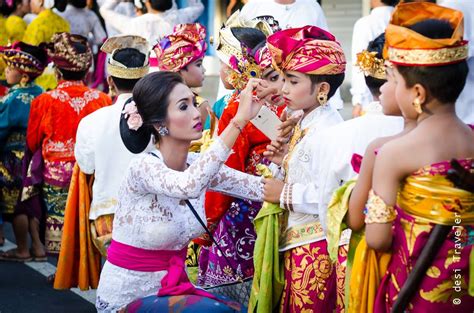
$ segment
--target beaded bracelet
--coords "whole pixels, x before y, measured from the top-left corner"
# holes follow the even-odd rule
[[[397,215],[395,210],[393,206],[386,205],[383,199],[377,195],[375,193],[373,190],[370,190],[367,205],[366,203],[366,208],[363,212],[366,214],[365,219],[365,224],[382,223],[389,223],[395,220]]]

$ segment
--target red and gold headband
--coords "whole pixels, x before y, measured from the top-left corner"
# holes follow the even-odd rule
[[[161,39],[158,44],[154,46],[154,50],[157,56],[158,62],[158,66],[160,70],[173,71],[177,72],[196,60],[203,57],[207,49],[207,45],[205,40],[206,36],[206,28],[197,22],[193,24],[180,24],[175,27],[173,33]]]
[[[284,71],[298,71],[306,74],[323,75],[332,75],[344,73],[346,62],[345,56],[342,48],[333,35],[326,31],[314,26],[305,26],[303,27],[284,30],[269,36],[267,40],[269,49],[272,56],[274,67]]]
[[[468,48],[467,41],[463,40],[463,35],[464,29],[462,12],[437,5],[432,3],[423,2],[421,3],[408,3],[398,5],[393,14],[385,33],[386,41],[384,52],[384,58],[397,65],[412,66],[438,66],[456,63],[460,62],[466,59],[468,55]],[[424,36],[407,27],[428,19],[434,19],[446,21],[451,25],[454,31],[450,38],[434,39]]]

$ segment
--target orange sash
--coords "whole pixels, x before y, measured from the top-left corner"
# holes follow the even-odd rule
[[[82,290],[96,289],[98,286],[100,271],[100,254],[92,243],[89,217],[89,213],[91,201],[93,177],[82,173],[77,164],[74,167],[65,211],[63,233],[61,243],[61,247],[54,286],[55,289],[66,289],[78,287]]]

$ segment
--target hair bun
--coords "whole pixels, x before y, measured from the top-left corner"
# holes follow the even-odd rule
[[[144,151],[150,142],[151,139],[152,129],[153,126],[147,125],[142,126],[136,130],[130,129],[126,118],[124,113],[122,113],[120,119],[120,133],[122,141],[127,149],[134,154],[138,154]],[[130,98],[124,103],[123,109],[129,103],[134,99]]]

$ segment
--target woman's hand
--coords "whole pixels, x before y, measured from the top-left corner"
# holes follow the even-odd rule
[[[264,184],[264,201],[270,202],[271,203],[275,203],[279,204],[280,202],[280,196],[282,192],[284,186],[284,182],[280,180],[272,178],[268,178],[270,179],[265,179],[263,180]]]
[[[257,89],[261,86],[263,86],[267,83],[260,79],[252,78],[247,84],[240,94],[240,101],[239,105],[238,110],[234,118],[235,119],[240,122],[241,121],[246,123],[255,117],[258,113],[262,105],[263,105],[265,96],[269,94],[271,90],[266,89],[260,92],[257,97]]]
[[[267,150],[263,152],[263,156],[267,158],[270,161],[280,166],[282,164],[283,160],[286,155],[288,151],[288,147],[287,140],[286,138],[278,137],[275,141],[271,141],[270,145],[267,145],[266,150],[267,148]]]

